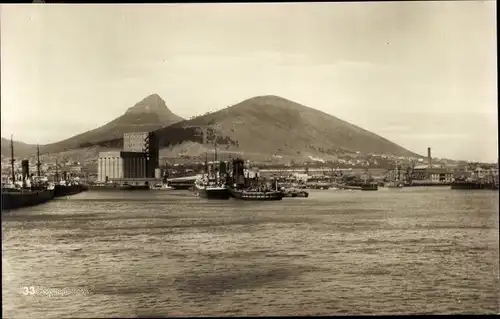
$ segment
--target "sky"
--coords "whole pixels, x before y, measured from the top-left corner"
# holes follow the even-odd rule
[[[430,146],[435,157],[496,162],[498,157],[496,13],[494,1],[425,2],[291,3],[232,4],[26,5],[0,5],[1,89],[1,135],[28,143],[52,143],[100,126],[123,114],[129,108],[149,94],[158,93],[173,112],[185,118],[220,109],[258,95],[277,95],[322,111],[369,130],[424,156]]]

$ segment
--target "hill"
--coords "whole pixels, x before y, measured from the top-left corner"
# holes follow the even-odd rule
[[[98,128],[80,134],[59,142],[40,146],[40,151],[42,154],[47,153],[57,153],[69,150],[90,147],[96,145],[108,146],[110,140],[122,139],[124,133],[134,132],[151,131],[164,127],[183,120],[182,118],[172,113],[166,105],[164,100],[157,94],[153,94],[148,96],[130,108],[121,116]],[[16,156],[25,156],[30,155],[25,152],[26,147],[15,147]],[[4,142],[2,138],[2,155],[7,156],[10,152],[4,153]],[[7,149],[9,144],[7,143]]]
[[[381,153],[402,156],[416,157],[420,156],[380,136],[325,113],[277,96],[259,96],[244,101],[235,105],[216,112],[174,124],[156,131],[160,137],[160,146],[170,148],[178,144],[189,142],[203,143],[202,128],[208,126],[205,144],[213,144],[215,139],[222,149],[243,151],[243,153],[294,156],[304,157],[311,156],[323,156],[328,157],[343,153],[353,153],[358,151],[362,153]]]
[[[328,114],[277,96],[258,96],[221,110],[188,120],[183,120],[171,112],[159,96],[151,95],[126,111],[124,115],[99,128],[57,143],[41,146],[41,153],[58,153],[63,151],[79,149],[86,150],[80,157],[87,157],[89,151],[97,156],[97,150],[101,148],[122,148],[122,133],[137,131],[154,131],[160,136],[161,157],[202,156],[206,152],[213,152],[214,141],[217,141],[220,154],[230,154],[239,155],[251,160],[302,159],[317,157],[327,160],[348,153],[379,153],[411,157],[422,157],[382,137]],[[3,150],[4,146],[2,141],[2,154],[6,155]]]
[[[28,144],[13,140],[14,145],[15,157],[22,156],[36,155],[36,145]],[[10,157],[11,155],[10,144],[10,139],[7,139],[2,137],[1,140],[1,154],[4,156]]]

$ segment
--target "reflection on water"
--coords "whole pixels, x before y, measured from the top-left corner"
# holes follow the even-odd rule
[[[409,188],[400,190],[382,189],[378,192],[312,191],[310,198],[291,198],[278,202],[209,201],[195,197],[187,191],[125,192],[90,192],[2,215],[3,245],[3,316],[13,318],[210,315],[296,315],[432,313],[499,313],[498,221],[498,193],[487,191],[454,191],[447,188]],[[44,287],[48,289],[66,289],[69,293],[57,295],[29,293],[29,287]],[[70,293],[83,290],[89,293]]]

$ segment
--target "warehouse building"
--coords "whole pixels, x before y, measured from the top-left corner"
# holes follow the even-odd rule
[[[133,133],[124,133],[123,152],[132,152],[136,153],[139,152],[145,155],[146,161],[145,173],[144,177],[153,178],[155,175],[155,169],[159,167],[159,140],[157,135],[153,132],[137,132]]]
[[[129,181],[138,182],[146,182],[155,178],[155,171],[159,164],[159,149],[158,140],[155,134],[150,132],[143,132],[139,133],[128,133],[124,134],[124,149],[120,151],[108,151],[99,153],[98,166],[98,173],[97,182],[125,182]]]

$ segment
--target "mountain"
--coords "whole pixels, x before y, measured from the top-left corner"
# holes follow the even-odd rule
[[[207,143],[213,143],[215,137],[220,148],[240,150],[246,153],[273,154],[297,156],[333,156],[339,153],[353,153],[359,151],[363,153],[379,153],[416,157],[420,156],[380,136],[325,113],[277,96],[258,96],[219,111],[192,119],[176,123],[170,126],[162,128],[155,131],[159,134],[161,147],[171,147],[177,144],[189,141],[200,143],[204,140],[200,132],[201,128],[208,126],[207,133]]]
[[[122,148],[123,133],[127,132],[155,130],[160,138],[161,155],[176,157],[180,154],[198,156],[213,150],[215,139],[221,154],[225,153],[240,154],[246,158],[270,158],[274,155],[285,158],[307,158],[311,156],[326,159],[342,154],[359,152],[364,153],[391,154],[401,156],[422,157],[380,136],[328,114],[283,98],[271,95],[254,97],[224,109],[188,120],[184,120],[172,113],[158,95],[151,95],[127,110],[122,116],[97,129],[73,137],[57,143],[41,146],[41,153],[52,153],[81,148],[85,148],[82,154],[90,152],[96,156],[98,147]],[[3,150],[4,146],[2,141],[2,154],[6,155]],[[206,129],[205,139],[202,130]]]
[[[14,140],[13,142],[14,146],[14,155],[15,157],[24,156],[31,156],[36,155],[36,145],[28,144]],[[1,154],[4,156],[10,157],[11,155],[10,143],[10,139],[7,139],[2,137],[1,140]]]
[[[182,118],[172,113],[166,105],[164,100],[157,94],[153,94],[148,96],[130,108],[121,116],[100,127],[58,142],[40,146],[40,153],[53,153],[98,145],[102,143],[108,141],[122,138],[124,133],[134,132],[151,131],[164,127],[183,120]],[[24,156],[23,149],[15,147],[15,153]],[[4,156],[11,153],[4,153],[4,146],[2,140],[2,153]]]

